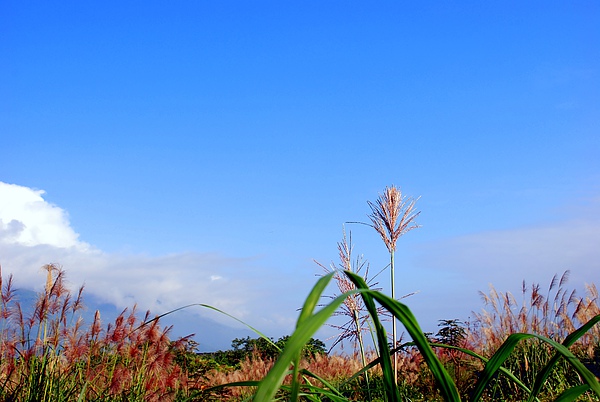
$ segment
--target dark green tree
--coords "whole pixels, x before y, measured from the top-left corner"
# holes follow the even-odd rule
[[[442,328],[437,332],[436,337],[437,341],[441,343],[450,345],[455,346],[459,346],[460,342],[466,337],[466,331],[464,323],[457,319],[453,319],[449,320],[439,320],[438,326]]]

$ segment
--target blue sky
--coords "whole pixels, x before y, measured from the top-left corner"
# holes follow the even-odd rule
[[[344,221],[367,221],[367,200],[374,200],[386,185],[396,184],[409,196],[419,196],[420,227],[399,242],[400,290],[420,292],[407,301],[424,323],[434,329],[438,319],[463,318],[481,307],[476,293],[491,283],[502,289],[518,289],[522,279],[548,283],[554,273],[572,270],[572,287],[598,281],[600,230],[600,7],[597,2],[558,3],[536,2],[433,2],[427,5],[392,2],[191,2],[4,2],[0,5],[0,133],[2,138],[1,183],[0,211],[0,264],[32,287],[41,280],[38,267],[49,260],[62,263],[74,283],[85,282],[90,293],[120,307],[135,301],[156,311],[191,302],[217,304],[276,337],[289,332],[302,301],[320,271],[313,258],[326,265],[335,260]],[[385,248],[373,230],[354,224],[351,229],[357,254],[363,254],[376,272],[387,264]],[[193,312],[196,316],[230,322],[205,312]],[[42,231],[62,236],[32,236]],[[387,287],[387,274],[379,279]]]

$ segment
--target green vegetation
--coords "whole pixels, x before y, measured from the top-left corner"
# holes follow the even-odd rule
[[[15,298],[11,278],[0,284],[0,401],[135,401],[272,400],[350,401],[507,400],[575,400],[583,394],[589,400],[600,400],[600,385],[593,373],[599,370],[600,338],[597,323],[600,319],[596,286],[589,286],[586,297],[578,298],[564,289],[567,275],[553,281],[546,296],[540,296],[539,286],[524,287],[523,300],[517,309],[514,296],[493,290],[483,298],[489,307],[473,323],[465,324],[456,319],[440,321],[440,328],[435,336],[424,334],[407,306],[369,287],[361,276],[349,271],[332,271],[319,280],[305,302],[294,334],[275,340],[263,337],[234,339],[231,350],[207,354],[196,353],[196,342],[185,338],[172,342],[156,318],[139,320],[135,310],[125,310],[115,321],[103,326],[98,313],[87,328],[77,313],[82,307],[82,288],[74,298],[64,285],[64,272],[56,265],[47,265],[47,282],[29,313]],[[350,297],[360,296],[378,347],[362,354],[326,354],[323,343],[312,336]],[[399,320],[412,340],[393,349],[380,319],[382,307]],[[339,274],[353,285],[323,306],[319,305],[327,285]],[[398,355],[399,380],[394,385],[393,353]],[[535,335],[521,331],[536,329]]]
[[[251,358],[270,359],[277,359],[290,337],[286,336],[280,338],[276,341],[271,338],[260,337],[256,338],[236,338],[232,341],[230,350],[223,351],[219,351],[212,353],[204,353],[203,357],[210,357],[216,364],[232,367],[239,367],[242,362]],[[313,357],[318,354],[326,354],[326,346],[321,340],[317,339],[311,338],[304,347],[302,353],[303,357],[308,358]]]

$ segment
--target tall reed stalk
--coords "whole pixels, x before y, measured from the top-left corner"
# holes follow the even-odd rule
[[[370,219],[373,227],[381,237],[389,253],[390,259],[390,277],[391,295],[392,299],[396,299],[395,284],[395,257],[396,245],[398,238],[411,230],[420,227],[414,221],[420,213],[415,211],[415,205],[419,198],[415,199],[411,197],[403,196],[401,190],[394,186],[390,187],[386,187],[384,191],[374,203],[369,201],[368,204],[371,209]],[[392,337],[395,349],[398,337],[397,335],[396,319],[392,320]],[[394,375],[395,381],[397,384],[398,360],[397,353],[394,353]]]

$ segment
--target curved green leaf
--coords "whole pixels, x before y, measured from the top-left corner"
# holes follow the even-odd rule
[[[438,347],[448,349],[452,349],[457,350],[463,353],[476,358],[487,364],[489,360],[483,356],[480,355],[468,349],[463,348],[455,346],[437,343],[432,343],[431,346],[434,347]],[[531,391],[528,387],[509,370],[501,366],[500,365],[499,371],[505,375],[515,383],[519,387],[527,393],[529,394]]]
[[[435,379],[442,397],[447,401],[460,401],[460,397],[455,384],[443,365],[439,360],[433,351],[428,340],[411,311],[407,306],[379,292],[369,291],[377,301],[402,323],[420,352],[433,375]]]
[[[299,371],[304,375],[315,379],[322,383],[328,390],[331,390],[327,392],[333,394],[334,394],[339,397],[343,397],[343,394],[337,390],[337,388],[321,377],[313,373],[306,369],[303,369]],[[320,388],[315,388],[318,389],[322,389]],[[327,390],[322,390],[325,391]]]
[[[576,357],[563,345],[546,337],[540,335],[534,334],[514,333],[509,336],[488,362],[482,372],[473,394],[473,401],[478,401],[486,387],[504,362],[510,355],[516,346],[520,341],[533,338],[537,338],[551,345],[558,353],[564,357],[579,374],[595,393],[600,396],[600,385],[593,374],[586,368],[580,360]],[[531,393],[535,397],[538,395]]]
[[[376,305],[374,303],[372,295],[368,293],[368,286],[362,277],[350,271],[343,271],[360,291],[362,291],[361,295],[365,304],[371,316],[376,333],[379,347],[379,353],[383,375],[383,380],[385,393],[390,402],[400,402],[400,396],[396,384],[394,372],[391,362],[391,357],[390,350],[388,345],[386,332],[379,318]]]
[[[568,402],[575,401],[580,396],[590,389],[589,385],[584,384],[582,385],[576,386],[568,389],[561,394],[554,402]]]
[[[302,350],[304,346],[321,326],[328,320],[347,297],[348,292],[337,297],[313,315],[305,316],[289,339],[281,354],[268,374],[261,380],[253,400],[259,402],[270,401],[275,395],[286,375],[289,367]],[[320,279],[311,292],[308,298],[315,299],[315,294],[318,294],[317,301],[333,274],[328,274]]]
[[[537,374],[528,402],[532,401],[534,397],[538,395],[551,372],[562,355],[556,352],[551,359],[541,371]],[[567,336],[561,344],[568,348],[571,346],[594,326],[600,321],[600,315],[597,315],[590,320],[585,324]]]

